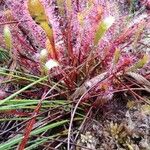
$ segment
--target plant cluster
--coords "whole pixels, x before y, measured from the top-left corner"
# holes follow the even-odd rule
[[[1,66],[0,70],[1,78],[0,98],[1,112],[6,118],[1,120],[3,125],[2,130],[6,130],[1,133],[5,138],[5,143],[0,144],[0,149],[8,148],[7,149],[15,148],[18,143],[18,149],[21,150],[28,146],[26,149],[31,149],[42,144],[46,147],[45,143],[51,140],[50,145],[58,148],[63,143],[68,143],[68,148],[73,142],[71,137],[77,133],[72,129],[75,119],[79,121],[83,120],[83,109],[91,107],[96,108],[108,102],[113,100],[113,96],[117,93],[127,90],[134,97],[148,103],[149,101],[143,98],[132,89],[142,87],[142,91],[150,92],[149,71],[150,57],[148,41],[148,28],[150,24],[149,12],[132,14],[122,15],[117,1],[115,2],[100,0],[67,1],[59,0],[5,0],[5,9],[0,14],[0,58]],[[56,135],[53,128],[58,126],[62,127]],[[7,114],[14,117],[7,121]],[[71,120],[63,119],[68,117],[71,111]],[[12,140],[11,135],[15,135],[15,140]],[[68,142],[64,138],[68,134]],[[6,127],[9,121],[11,125]],[[27,123],[25,129],[23,123]],[[24,133],[20,132],[24,127]],[[145,7],[149,4],[145,2]],[[9,130],[10,126],[15,126]],[[18,125],[13,124],[18,122]],[[79,107],[80,103],[82,107]],[[16,131],[12,134],[10,133]]]

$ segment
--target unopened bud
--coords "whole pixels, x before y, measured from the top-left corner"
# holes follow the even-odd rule
[[[4,32],[3,30],[4,37],[6,48],[10,50],[12,47],[12,38],[10,29],[8,25],[5,25],[4,28]]]
[[[110,16],[106,18],[101,22],[100,23],[97,29],[94,40],[94,45],[97,45],[99,41],[108,29],[111,27],[115,20],[113,16]]]
[[[48,53],[47,49],[42,49],[40,53],[40,59],[41,63],[46,63],[46,62],[48,58]]]

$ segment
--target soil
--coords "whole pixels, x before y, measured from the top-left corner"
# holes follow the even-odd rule
[[[133,101],[126,97],[126,99],[122,98],[115,98],[110,102],[109,102],[97,110],[96,109],[94,113],[91,114],[96,114],[88,118],[85,124],[82,129],[82,132],[80,133],[80,137],[78,140],[78,144],[83,146],[87,148],[79,148],[78,146],[77,150],[82,149],[80,150],[85,150],[88,148],[94,150],[94,149],[99,150],[133,150],[150,150],[150,106],[139,101]]]

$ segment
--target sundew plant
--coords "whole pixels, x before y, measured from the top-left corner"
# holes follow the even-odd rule
[[[1,140],[0,149],[3,150],[16,149],[20,150],[39,149],[59,149],[63,148],[74,149],[75,143],[78,137],[81,125],[83,124],[89,109],[96,109],[114,100],[114,96],[122,92],[128,91],[131,96],[150,105],[150,100],[144,98],[132,88],[141,87],[143,91],[150,93],[150,78],[149,74],[150,66],[150,56],[149,33],[150,21],[149,10],[142,11],[149,7],[149,1],[141,2],[141,10],[132,12],[133,8],[136,4],[128,1],[130,6],[123,11],[121,7],[127,1],[97,0],[6,0],[1,2],[4,6],[0,12],[0,60],[1,64],[0,69],[0,142]]]

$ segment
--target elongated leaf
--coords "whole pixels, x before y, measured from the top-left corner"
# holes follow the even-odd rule
[[[24,99],[15,99],[17,100],[12,100],[6,101],[4,105],[0,107],[0,111],[3,111],[17,109],[22,109],[27,108],[32,109],[36,107],[36,106],[39,102],[39,100],[30,100],[26,99],[28,100]],[[66,106],[70,107],[69,103],[65,100],[56,100],[54,101],[43,101],[42,104],[42,108],[55,107],[61,106],[61,105],[63,106],[68,105]]]

